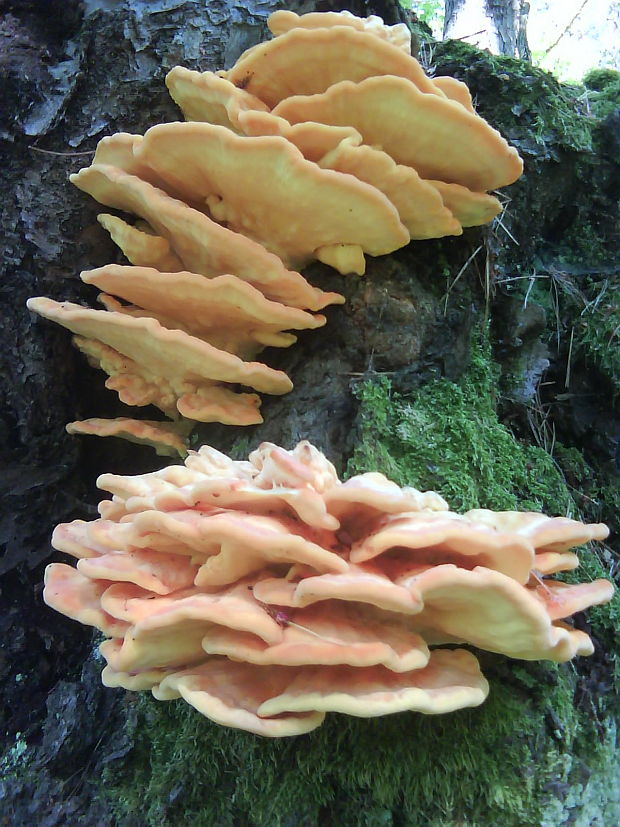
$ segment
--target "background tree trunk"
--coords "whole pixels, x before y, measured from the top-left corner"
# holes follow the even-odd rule
[[[162,465],[151,451],[128,443],[67,436],[63,425],[72,419],[128,414],[73,347],[66,331],[28,315],[25,298],[37,294],[92,304],[94,296],[78,278],[78,271],[120,259],[94,218],[101,208],[67,182],[68,174],[89,163],[98,139],[120,130],[136,132],[180,116],[165,90],[164,75],[176,63],[204,70],[230,66],[241,51],[266,37],[266,17],[281,4],[268,0],[121,0],[51,0],[47,3],[0,0],[0,68],[3,74],[2,263],[1,477],[0,706],[3,746],[0,810],[8,823],[58,825],[324,825],[598,823],[619,823],[615,744],[614,669],[620,624],[612,606],[575,621],[593,632],[598,654],[570,665],[515,663],[487,653],[483,665],[493,684],[489,701],[478,709],[436,719],[406,714],[370,722],[333,715],[315,735],[274,742],[219,728],[180,703],[159,704],[140,694],[104,689],[90,631],[44,607],[40,598],[44,564],[60,557],[48,544],[57,522],[93,517],[99,496],[93,484],[99,472],[139,473]],[[434,44],[433,69],[466,80],[484,117],[518,147],[526,162],[526,175],[507,192],[501,224],[466,231],[462,237],[411,244],[393,255],[369,260],[366,278],[343,278],[318,263],[304,271],[311,282],[345,293],[347,305],[329,309],[327,327],[301,336],[295,348],[267,355],[271,366],[288,371],[296,385],[291,395],[263,401],[264,425],[245,429],[201,425],[197,439],[241,457],[264,439],[290,448],[301,438],[311,439],[345,473],[376,469],[404,484],[442,491],[457,509],[479,506],[535,508],[611,521],[618,530],[620,424],[612,348],[620,325],[614,310],[620,254],[618,207],[620,128],[617,117],[584,118],[577,98],[544,73],[513,60],[509,74],[490,56],[463,43]],[[405,15],[396,1],[321,4],[321,10],[346,6],[358,14],[379,13],[391,24]],[[611,547],[583,555],[588,574],[615,572]],[[295,11],[313,10],[315,4],[290,2]]]
[[[444,38],[463,39],[479,47],[488,49],[495,54],[502,54],[529,60],[530,54],[527,42],[526,30],[529,7],[527,0],[446,0],[445,5]]]

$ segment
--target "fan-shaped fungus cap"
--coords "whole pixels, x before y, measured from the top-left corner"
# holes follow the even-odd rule
[[[260,99],[269,107],[273,107],[293,95],[311,95],[323,92],[343,80],[358,82],[373,76],[394,75],[405,79],[424,93],[445,99],[444,93],[427,77],[418,61],[395,46],[369,33],[356,30],[348,26],[337,26],[332,28],[310,29],[294,28],[270,41],[262,43],[246,52],[225,75],[229,81]]]
[[[356,30],[372,34],[400,48],[407,54],[411,54],[411,33],[407,25],[403,23],[391,25],[384,24],[383,19],[375,14],[364,18],[357,17],[348,11],[334,12],[317,12],[300,15],[288,10],[278,10],[270,15],[267,22],[270,30],[274,36],[282,35],[294,28],[314,29],[319,28],[330,28],[336,26],[348,26]]]
[[[443,201],[444,206],[449,210],[462,227],[468,227],[477,226],[488,223],[502,211],[502,206],[499,200],[494,196],[486,193],[476,192],[457,184],[434,180],[427,180],[424,183],[435,188]]]
[[[210,279],[188,272],[162,273],[152,268],[108,265],[80,274],[83,281],[122,298],[136,306],[134,315],[153,316],[168,328],[180,328],[218,348],[250,359],[266,346],[288,347],[296,341],[296,336],[281,331],[290,330],[314,329],[325,325],[325,318],[266,299],[259,290],[231,275],[222,275]],[[119,306],[121,312],[127,309]]]
[[[613,596],[614,589],[611,583],[602,579],[580,584],[571,584],[538,579],[533,577],[527,591],[532,593],[544,606],[550,619],[554,621],[569,617],[592,606],[598,605],[609,602]]]
[[[69,178],[74,184],[104,204],[141,216],[160,235],[166,239],[187,270],[209,277],[232,273],[257,287],[268,298],[288,305],[318,310],[331,303],[342,303],[345,298],[335,293],[326,293],[312,286],[298,273],[287,270],[277,257],[252,240],[219,225],[202,213],[171,197],[152,185],[115,167],[99,165],[85,168]]]
[[[290,142],[275,136],[241,137],[222,127],[204,123],[160,124],[147,131],[139,149],[140,158],[156,171],[159,176],[190,200],[207,203],[215,218],[258,241],[286,261],[304,264],[324,248],[344,246],[376,255],[388,253],[408,243],[410,237],[391,202],[379,190],[352,177],[321,169],[307,160]],[[239,186],[240,179],[246,182],[244,187]]]
[[[387,611],[408,615],[417,614],[423,607],[422,598],[414,591],[393,583],[379,568],[368,563],[358,565],[351,563],[345,573],[306,576],[297,581],[287,578],[265,578],[254,584],[254,593],[257,599],[265,603],[281,606],[300,608],[325,600],[346,601],[358,604],[368,604]]]
[[[166,75],[166,84],[171,96],[180,108],[188,121],[202,121],[226,127],[239,132],[239,115],[246,110],[268,111],[268,107],[259,98],[236,86],[227,79],[212,72],[198,72],[177,65]]]
[[[488,695],[489,685],[481,673],[477,659],[467,651],[457,650],[433,651],[426,667],[408,672],[397,673],[380,666],[361,669],[344,666],[325,667],[321,670],[312,670],[308,667],[301,668],[290,685],[278,696],[264,702],[257,712],[263,716],[312,710],[331,711],[362,717],[373,717],[412,709],[432,715],[481,704]]]
[[[212,658],[202,665],[169,676],[153,689],[153,696],[161,701],[180,697],[204,715],[217,723],[268,737],[285,737],[309,732],[321,725],[326,713],[316,711],[278,714],[272,717],[264,715],[259,716],[258,711],[264,702],[283,692],[291,681],[291,670],[284,667],[264,667],[257,674],[258,667],[221,658]]]
[[[62,563],[52,563],[45,568],[45,603],[59,612],[86,625],[95,627],[107,635],[123,635],[128,627],[127,623],[111,616],[101,608],[101,595],[111,584],[106,581],[94,581],[74,568]]]
[[[146,639],[148,633],[175,627],[179,621],[202,625],[209,624],[209,632],[212,624],[225,626],[233,631],[253,634],[269,645],[275,645],[283,640],[284,631],[266,608],[255,599],[246,581],[228,586],[213,593],[207,593],[195,587],[180,589],[166,595],[158,596],[131,583],[116,583],[108,587],[102,595],[101,606],[112,617],[131,625],[136,636]],[[179,562],[186,558],[180,557]]]
[[[217,382],[240,383],[266,392],[287,393],[293,386],[285,374],[254,362],[247,363],[232,354],[226,353],[181,331],[164,329],[155,319],[135,318],[126,315],[88,309],[67,302],[60,303],[44,298],[31,298],[27,304],[30,309],[95,343],[94,353],[98,350],[98,344],[102,344],[132,361],[141,376],[147,377],[152,397],[148,401],[159,405],[164,412],[170,412],[174,407],[189,418],[199,418],[209,410],[208,396],[210,392],[216,400],[224,392],[234,400],[235,395],[225,388],[212,388]],[[162,383],[165,396],[160,397]],[[137,375],[130,371],[129,376]]]
[[[112,240],[133,265],[153,267],[163,272],[175,272],[183,269],[183,264],[178,256],[172,250],[168,240],[160,236],[147,232],[129,224],[120,218],[109,214],[98,214],[97,219],[101,226],[109,233]]]
[[[414,627],[426,638],[426,630],[435,630],[487,650],[526,660],[545,659],[561,662],[569,660],[576,655],[592,653],[592,645],[588,636],[582,632],[553,624],[545,606],[526,589],[514,580],[498,572],[482,567],[477,567],[471,571],[448,564],[429,568],[420,574],[396,579],[398,583],[420,595],[425,607],[412,621]]]
[[[281,640],[270,645],[253,634],[240,634],[224,626],[211,630],[202,643],[207,654],[224,655],[232,659],[263,665],[331,665],[344,664],[360,668],[382,664],[392,671],[401,672],[423,668],[428,662],[430,653],[423,639],[416,633],[405,626],[397,616],[377,612],[368,607],[343,603],[322,603],[303,610],[287,612]]]
[[[518,512],[512,511],[496,512],[486,509],[475,509],[466,513],[465,517],[490,526],[500,531],[509,531],[529,539],[537,551],[563,552],[572,547],[596,540],[605,540],[609,534],[609,528],[604,524],[587,524],[565,517],[552,517],[534,512]]]
[[[89,558],[101,554],[105,554],[110,549],[94,542],[90,536],[90,529],[91,523],[83,520],[75,520],[70,523],[60,524],[53,531],[51,542],[53,548],[66,553],[78,559],[83,558]]]
[[[396,164],[387,153],[369,146],[358,146],[358,140],[344,139],[336,148],[329,152],[318,162],[321,167],[354,176],[382,191],[396,208],[402,222],[414,240],[462,234],[461,224],[444,203],[441,193],[432,183],[424,181],[412,167]]]
[[[521,583],[527,583],[534,560],[534,549],[527,539],[508,532],[499,532],[482,523],[477,523],[450,512],[420,512],[409,514],[398,514],[383,520],[379,528],[373,531],[352,546],[350,558],[352,562],[358,563],[373,559],[383,567],[393,563],[397,568],[401,566],[424,569],[431,565],[453,562],[463,568],[482,566],[501,572]]]
[[[268,442],[264,442],[249,455],[249,460],[256,470],[255,484],[262,488],[277,488],[281,486],[296,488],[310,488],[323,495],[339,483],[335,467],[325,456],[306,440],[301,440],[293,450],[288,451]]]
[[[94,580],[104,580],[131,583],[156,594],[163,595],[191,586],[198,569],[191,561],[185,558],[148,549],[135,548],[129,551],[109,550],[105,553],[78,560],[77,568],[79,572]]]
[[[295,123],[302,121],[317,121],[329,124],[353,126],[363,137],[364,143],[380,148],[389,154],[397,163],[413,167],[422,178],[460,184],[476,191],[491,190],[514,182],[521,174],[523,166],[518,153],[485,121],[462,106],[441,96],[425,94],[404,77],[385,76],[372,77],[357,83],[346,80],[332,86],[321,94],[289,97],[274,108],[273,114]]]
[[[421,492],[411,487],[402,488],[389,480],[382,474],[375,472],[370,472],[352,477],[344,483],[328,490],[325,495],[326,509],[338,518],[340,522],[348,527],[354,527],[361,523],[364,527],[374,518],[380,515],[422,511],[428,512],[448,511],[449,507],[445,500],[435,492]]]
[[[140,178],[157,187],[162,188],[162,182],[155,171],[142,161],[136,153],[143,139],[141,135],[120,132],[103,138],[98,143],[92,165],[100,166],[111,166],[122,170],[129,174]],[[177,197],[178,193],[168,193]]]
[[[129,441],[154,447],[158,456],[179,456],[184,457],[188,454],[185,440],[176,423],[169,423],[146,420],[137,420],[124,417],[119,417],[114,419],[91,418],[86,420],[72,422],[67,424],[66,429],[69,434],[91,435],[103,437],[118,437]]]

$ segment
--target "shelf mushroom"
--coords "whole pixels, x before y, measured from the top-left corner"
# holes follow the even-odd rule
[[[479,510],[458,516],[437,493],[400,488],[378,473],[363,474],[341,483],[328,459],[304,441],[290,452],[266,442],[245,461],[233,460],[207,446],[189,454],[184,464],[133,477],[104,474],[97,483],[113,497],[100,504],[100,519],[62,524],[54,531],[53,546],[79,559],[76,568],[57,562],[47,568],[44,600],[63,614],[100,629],[108,639],[99,648],[107,663],[102,677],[106,686],[151,691],[159,701],[182,697],[204,715],[221,724],[272,737],[300,734],[319,727],[328,711],[370,717],[406,710],[437,714],[483,703],[489,689],[474,653],[461,648],[464,644],[515,658],[563,661],[594,651],[589,635],[564,622],[575,612],[611,600],[614,587],[605,580],[570,585],[541,575],[535,567],[539,555],[555,554],[555,570],[574,568],[572,546],[608,536],[606,526],[530,513]]]

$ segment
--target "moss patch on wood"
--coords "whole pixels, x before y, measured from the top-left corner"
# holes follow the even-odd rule
[[[127,762],[108,770],[105,785],[123,823],[135,816],[148,826],[188,823],[195,825],[368,825],[507,824],[614,823],[618,796],[612,784],[616,745],[616,725],[604,696],[599,696],[574,664],[526,663],[480,652],[482,665],[492,684],[489,699],[481,707],[435,718],[406,713],[370,721],[331,714],[323,726],[307,736],[273,741],[215,726],[181,702],[158,704],[143,695],[137,703],[136,745]],[[486,329],[479,329],[474,337],[470,368],[457,384],[440,378],[407,395],[393,391],[386,377],[369,376],[357,384],[358,409],[355,448],[348,462],[348,474],[379,469],[402,485],[438,488],[458,510],[476,507],[543,509],[555,513],[577,513],[578,509],[560,469],[543,450],[519,443],[497,418],[494,395],[497,377]],[[611,645],[618,609],[614,604],[590,612],[592,632],[605,644]],[[582,553],[587,576],[601,576],[603,563],[594,551]]]

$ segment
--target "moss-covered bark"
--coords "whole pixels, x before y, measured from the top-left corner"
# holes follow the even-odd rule
[[[463,77],[473,90],[480,113],[517,145],[527,161],[525,177],[506,191],[506,211],[492,228],[468,230],[461,239],[416,243],[392,256],[369,261],[365,279],[342,279],[318,264],[306,271],[311,281],[346,293],[347,305],[330,310],[327,328],[301,337],[296,348],[269,356],[269,364],[289,371],[297,385],[292,395],[263,403],[265,425],[245,430],[203,425],[194,437],[241,456],[265,438],[289,447],[306,437],[325,450],[344,474],[379,469],[399,483],[438,489],[458,511],[479,506],[532,509],[608,521],[617,531],[620,512],[618,382],[618,204],[620,124],[613,110],[598,118],[585,89],[560,86],[552,77],[519,61],[493,57],[457,42],[423,47],[431,71]],[[596,655],[568,665],[518,662],[483,653],[483,667],[491,682],[490,698],[482,707],[436,718],[407,714],[369,721],[330,716],[322,729],[292,740],[269,741],[214,726],[180,702],[165,703],[99,687],[99,665],[84,637],[69,620],[44,631],[45,609],[31,596],[42,576],[19,559],[10,573],[14,607],[11,627],[26,630],[5,646],[3,668],[6,737],[0,800],[15,821],[136,825],[289,825],[616,824],[620,819],[617,775],[618,601],[575,620],[595,638]],[[40,126],[48,150],[91,150],[97,138],[116,129],[138,130],[176,115],[163,90],[163,68],[176,62],[213,69],[256,39],[273,4],[259,1],[250,13],[219,3],[175,2],[152,4],[130,1],[73,23],[59,61],[70,52],[80,63],[80,72],[63,104],[64,118]],[[111,451],[92,442],[62,441],[62,422],[83,415],[119,414],[96,388],[102,379],[84,368],[62,332],[28,324],[25,314],[18,317],[19,340],[28,343],[9,395],[22,446],[36,434],[28,472],[46,468],[50,454],[73,498],[43,499],[27,520],[41,536],[58,520],[87,515],[88,489],[98,471],[137,472],[157,462],[132,445]],[[65,298],[86,297],[75,271],[104,263],[113,254],[94,224],[95,207],[64,185],[64,174],[80,165],[80,159],[43,157],[39,165],[15,145],[15,176],[27,169],[35,194],[47,193],[26,212],[30,238],[12,267],[18,305],[29,291]],[[585,577],[615,575],[618,557],[614,538],[609,544],[581,552]],[[41,394],[34,394],[22,419],[17,394],[24,375],[56,387],[42,427]],[[357,3],[349,8],[358,13],[398,13],[394,3]],[[59,191],[64,197],[49,228],[42,217]],[[38,675],[32,640],[46,654],[44,681]],[[22,555],[39,547],[26,535]],[[18,714],[18,703],[29,704],[29,717]],[[58,474],[47,489],[58,492]],[[54,249],[42,242],[51,232]]]

